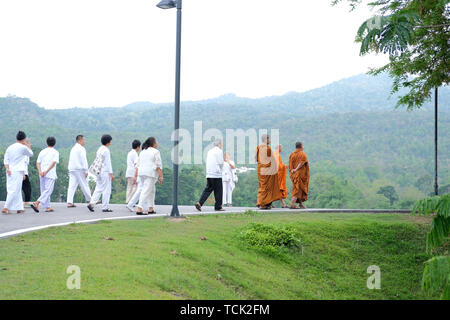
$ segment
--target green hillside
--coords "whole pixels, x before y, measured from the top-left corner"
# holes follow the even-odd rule
[[[409,113],[402,109],[394,110],[395,97],[389,98],[390,79],[386,76],[375,77],[359,75],[311,91],[257,99],[240,98],[233,95],[226,95],[215,99],[183,102],[181,108],[181,127],[193,132],[194,121],[203,121],[203,132],[210,128],[218,128],[224,135],[226,129],[280,129],[280,143],[284,146],[283,158],[286,162],[295,142],[299,140],[303,142],[311,164],[311,185],[310,206],[331,207],[356,207],[367,208],[410,207],[413,201],[430,193],[433,189],[433,160],[434,116],[430,103],[420,110]],[[40,107],[28,99],[10,96],[0,99],[0,155],[14,139],[15,133],[20,129],[25,130],[31,138],[35,149],[44,148],[46,136],[55,135],[63,162],[60,169],[63,176],[68,155],[75,136],[80,133],[87,137],[88,160],[92,162],[101,134],[108,133],[113,136],[112,157],[116,175],[120,177],[115,183],[114,201],[123,201],[125,181],[119,174],[124,171],[126,155],[134,138],[142,140],[151,135],[158,137],[165,165],[166,179],[157,196],[158,203],[171,203],[170,155],[172,144],[170,137],[173,127],[173,105],[138,102],[119,108],[104,108],[49,110]],[[440,92],[439,135],[439,183],[443,191],[448,190],[450,181],[450,102],[450,88],[442,88]],[[199,195],[203,186],[203,166],[182,165],[181,185],[182,203],[192,203]],[[234,194],[234,205],[255,205],[257,184],[255,171],[240,175],[240,180]],[[393,186],[396,194],[392,205],[389,196],[377,193],[383,186]],[[65,183],[61,178],[58,199],[65,199]],[[3,182],[0,186],[0,198],[4,196]],[[204,147],[210,142],[204,140]]]

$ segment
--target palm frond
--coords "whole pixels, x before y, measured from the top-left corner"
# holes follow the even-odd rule
[[[426,249],[429,254],[432,250],[442,245],[448,240],[450,229],[450,194],[445,194],[447,195],[429,197],[418,201],[413,207],[412,214],[425,215],[435,214],[430,231],[428,232],[426,240]]]
[[[449,286],[450,284],[449,280],[450,276],[450,256],[437,256],[425,262],[425,267],[422,279],[422,287],[430,296],[438,292],[442,291],[441,299],[449,299],[449,294],[450,290]]]

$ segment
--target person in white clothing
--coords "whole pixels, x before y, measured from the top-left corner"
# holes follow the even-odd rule
[[[137,167],[137,163],[139,158],[138,153],[142,143],[138,140],[134,140],[132,143],[132,150],[128,152],[127,159],[127,163],[126,176],[127,180],[126,199],[126,203],[127,205],[136,192],[138,187],[137,179],[135,175]]]
[[[230,154],[225,152],[224,157],[224,162],[222,174],[223,194],[223,203],[229,207],[233,206],[232,205],[232,193],[235,187],[234,174],[233,170],[235,169],[235,165],[233,161],[231,160],[230,159]]]
[[[50,204],[51,196],[53,192],[56,179],[57,179],[56,166],[59,162],[59,153],[54,147],[56,143],[56,139],[53,137],[47,137],[47,148],[42,150],[39,154],[37,160],[36,165],[39,173],[40,179],[40,190],[41,194],[37,201],[36,201],[30,205],[33,210],[38,213],[40,204],[45,210],[45,212],[51,212],[55,211],[52,209]]]
[[[155,205],[155,198],[156,190],[155,185],[157,181],[161,185],[163,181],[162,163],[161,159],[160,152],[158,149],[158,143],[154,137],[150,137],[143,143],[141,152],[139,158],[137,173],[142,183],[142,190],[140,195],[138,207],[136,213],[138,215],[154,214],[156,213],[154,209]],[[148,213],[143,212],[144,205],[148,205]]]
[[[82,192],[87,202],[90,202],[91,198],[91,193],[88,182],[88,163],[86,155],[85,144],[85,139],[83,135],[78,135],[76,138],[76,144],[72,148],[70,152],[68,167],[69,175],[69,183],[67,195],[67,207],[70,208],[76,207],[74,203],[74,195],[79,185]]]
[[[206,172],[207,184],[203,192],[199,201],[195,205],[196,209],[200,212],[202,206],[206,201],[212,192],[214,192],[215,204],[215,211],[224,211],[222,204],[223,191],[222,178],[222,174],[224,159],[222,148],[223,145],[221,140],[217,139],[214,143],[214,147],[208,151],[207,155],[206,166]]]
[[[113,212],[109,207],[109,203],[111,194],[112,182],[114,179],[113,171],[111,161],[111,156],[109,148],[112,143],[112,137],[109,135],[103,135],[101,139],[102,146],[98,150],[96,156],[102,158],[102,165],[100,174],[96,177],[96,186],[88,207],[91,212],[94,212],[94,207],[98,200],[102,197],[102,212]]]
[[[6,149],[4,156],[4,165],[6,170],[7,186],[7,196],[6,201],[2,210],[2,214],[10,214],[12,209],[18,213],[24,213],[24,205],[21,191],[25,169],[25,157],[32,157],[33,153],[31,147],[30,140],[26,141],[26,134],[20,130],[16,136],[17,141]]]

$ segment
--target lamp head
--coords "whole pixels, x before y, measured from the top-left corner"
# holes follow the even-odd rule
[[[157,4],[157,8],[158,7],[162,9],[167,9],[176,8],[177,4],[177,1],[175,0],[162,0]]]

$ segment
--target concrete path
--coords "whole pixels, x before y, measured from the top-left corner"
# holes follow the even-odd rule
[[[100,205],[96,206],[94,214],[87,209],[86,204],[76,204],[77,208],[67,208],[65,203],[53,203],[54,213],[47,213],[42,210],[37,214],[30,208],[26,208],[23,214],[12,213],[8,215],[0,214],[0,239],[32,231],[55,226],[62,226],[74,223],[93,223],[102,220],[146,219],[160,217],[166,217],[170,215],[171,209],[171,205],[156,205],[156,214],[145,216],[139,216],[134,213],[129,211],[124,205],[114,204],[109,207],[114,211],[111,213],[102,213]],[[355,212],[378,213],[411,213],[407,210],[398,210],[376,209],[372,210],[340,209],[314,209],[296,210],[277,208],[270,210],[260,210],[255,207],[239,207],[225,208],[226,212],[218,212],[214,211],[214,207],[203,207],[201,212],[197,211],[194,206],[179,206],[180,214],[187,216],[193,215],[212,214],[242,213],[248,210],[267,212],[313,212],[324,212],[328,213],[337,212]],[[3,208],[4,202],[0,202],[0,208]]]

